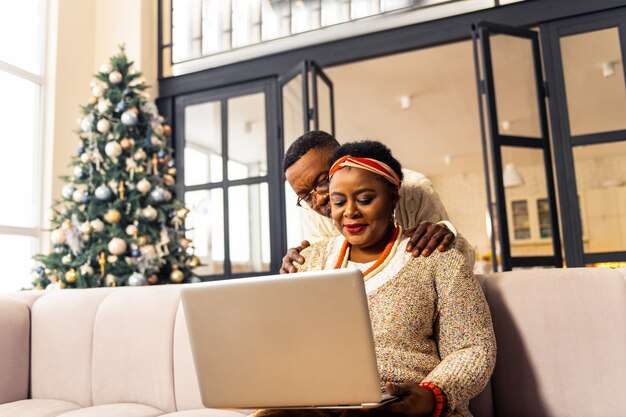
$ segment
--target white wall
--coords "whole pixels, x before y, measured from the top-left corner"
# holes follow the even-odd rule
[[[154,0],[51,0],[49,6],[47,74],[46,92],[45,153],[42,188],[43,192],[43,228],[47,227],[47,214],[53,200],[60,198],[60,191],[64,183],[57,177],[71,174],[71,169],[68,164],[78,145],[78,138],[75,132],[78,126],[76,121],[80,116],[80,106],[86,104],[90,96],[89,84],[100,65],[108,62],[109,57],[118,52],[118,45],[125,44],[128,57],[135,62],[138,69],[143,72],[148,84],[153,87],[149,90],[151,97],[156,97],[157,69],[157,6]],[[42,251],[48,247],[47,236],[42,242]]]

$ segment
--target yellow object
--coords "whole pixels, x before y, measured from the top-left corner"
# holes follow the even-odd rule
[[[184,279],[184,275],[182,271],[178,270],[176,266],[172,267],[174,268],[170,275],[170,281],[174,283],[181,283]]]
[[[124,185],[124,180],[120,181],[118,189],[120,198],[120,200],[124,200],[124,190],[125,192]]]
[[[76,280],[77,275],[75,269],[71,268],[73,269],[71,269],[65,273],[65,278],[68,283],[74,283]]]
[[[121,214],[118,210],[114,209],[109,209],[106,214],[105,212],[104,218],[108,223],[113,224],[119,222],[121,219]]]
[[[100,274],[103,278],[104,276],[105,267],[106,263],[106,260],[104,252],[101,252],[99,258],[98,262],[100,265]]]

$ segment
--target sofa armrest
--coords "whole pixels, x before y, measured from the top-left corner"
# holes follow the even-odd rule
[[[28,399],[30,357],[30,310],[28,305],[10,297],[0,296],[0,404],[19,400]]]

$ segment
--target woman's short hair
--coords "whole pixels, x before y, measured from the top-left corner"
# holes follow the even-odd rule
[[[389,148],[379,141],[367,140],[360,140],[362,141],[349,142],[339,146],[333,153],[329,161],[329,165],[331,165],[340,158],[346,155],[357,157],[362,157],[375,159],[388,165],[398,176],[401,180],[403,179],[402,168],[400,162],[394,158]]]

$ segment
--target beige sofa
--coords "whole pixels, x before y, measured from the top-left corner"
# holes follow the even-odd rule
[[[204,409],[200,402],[179,295],[180,285],[157,287],[79,290],[66,290],[52,293],[30,292],[0,296],[0,417],[141,417],[156,416],[199,417],[242,416],[246,411]],[[626,416],[626,270],[582,269],[538,270],[493,274],[479,277],[491,308],[499,347],[496,369],[488,388],[471,403],[475,416]]]

